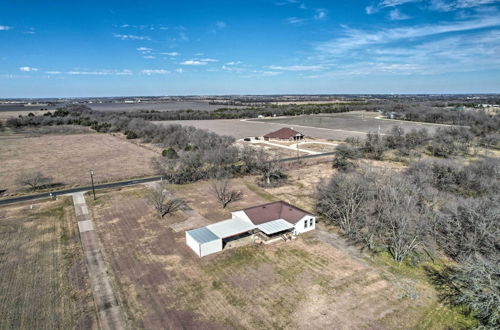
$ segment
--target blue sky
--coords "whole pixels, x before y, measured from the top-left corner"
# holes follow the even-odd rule
[[[153,1],[60,1],[52,0],[22,1],[0,0],[0,97],[41,97],[216,94],[345,93],[500,93],[500,0],[345,0],[315,1],[311,0]]]

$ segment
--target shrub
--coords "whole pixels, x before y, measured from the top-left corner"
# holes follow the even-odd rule
[[[138,137],[137,133],[133,132],[135,131],[127,130],[125,133],[127,139],[134,139],[138,138]]]
[[[178,154],[177,153],[174,149],[170,147],[171,148],[165,149],[162,152],[162,156],[167,158],[170,159],[175,159],[179,158]]]
[[[336,147],[335,157],[333,161],[333,167],[341,171],[347,171],[355,168],[356,166],[354,160],[360,158],[360,153],[358,148],[346,144],[342,144]]]

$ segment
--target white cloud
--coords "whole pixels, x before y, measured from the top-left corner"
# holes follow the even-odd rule
[[[275,76],[280,74],[283,72],[271,71],[263,71],[262,74],[264,76]]]
[[[238,65],[242,63],[241,61],[231,61],[224,64],[230,66]]]
[[[344,26],[345,36],[329,41],[321,43],[316,47],[319,51],[331,54],[341,54],[351,50],[360,48],[368,45],[387,44],[393,42],[443,34],[455,32],[460,32],[493,27],[500,26],[500,17],[492,16],[485,16],[465,21],[447,22],[438,24],[414,26],[389,29],[384,29],[377,31],[368,31],[356,29],[352,29]]]
[[[239,77],[244,78],[250,78],[263,77],[267,77],[276,76],[282,74],[282,72],[276,71],[268,71],[254,70],[249,73],[244,75],[240,75]]]
[[[142,36],[127,34],[120,34],[114,33],[113,36],[122,40],[150,40],[152,39],[148,36]]]
[[[150,55],[146,55],[142,57],[145,59],[154,59],[157,57]]]
[[[152,50],[152,48],[144,47],[141,47],[137,48],[137,51],[145,53],[150,53]]]
[[[22,66],[24,67],[19,67],[19,70],[23,72],[35,72],[40,70],[37,68],[26,66]]]
[[[63,73],[60,71],[47,71],[44,73],[52,75],[57,75]]]
[[[5,31],[13,29],[11,28],[13,27],[2,25],[0,25],[0,31]]]
[[[179,73],[183,73],[185,71],[181,68],[177,68],[175,71]]]
[[[200,59],[200,61],[205,62],[218,62],[218,61],[217,59],[207,58],[203,58],[205,59]]]
[[[398,9],[392,9],[389,14],[389,18],[392,20],[405,20],[410,18],[409,16],[403,13]]]
[[[230,72],[234,72],[239,73],[248,71],[248,68],[236,66],[242,62],[230,62],[223,65],[222,65],[221,69],[224,71]]]
[[[144,69],[146,70],[142,70],[141,73],[147,75],[154,75],[159,74],[161,75],[166,74],[170,74],[170,71],[162,69]]]
[[[272,65],[268,68],[272,70],[292,71],[317,71],[323,69],[323,67],[319,65],[300,65],[282,66]]]
[[[288,19],[287,17],[287,22],[290,24],[298,25],[304,23],[306,20],[302,18],[293,17],[289,17]]]
[[[92,71],[70,71],[66,72],[66,74],[73,75],[99,75],[103,76],[108,75],[132,75],[132,71],[128,70],[129,69],[119,70],[110,70],[104,69],[106,70]]]
[[[381,7],[392,7],[399,6],[403,4],[414,2],[420,2],[423,0],[384,0],[379,3],[380,8]]]
[[[177,52],[164,52],[159,54],[164,55],[172,56],[173,57],[181,55]]]
[[[207,65],[207,62],[200,61],[196,60],[187,60],[180,63],[182,65],[196,66],[200,66]]]
[[[180,40],[185,41],[189,41],[189,38],[185,32],[181,31],[180,33],[179,31],[179,36]]]
[[[427,9],[435,10],[440,11],[451,11],[459,9],[472,8],[495,3],[500,2],[500,0],[383,0],[374,5],[367,6],[365,9],[366,13],[370,15],[379,11],[380,9],[400,6],[409,3],[417,3],[415,2],[425,3]]]
[[[471,8],[495,3],[500,2],[499,0],[431,0],[430,8],[435,10],[444,11],[450,11],[460,9]]]
[[[328,11],[325,9],[316,9],[316,14],[314,15],[314,19],[317,20],[322,20],[326,18],[327,16]]]
[[[225,22],[221,21],[217,21],[215,24],[216,28],[219,29],[223,29],[227,27],[227,24]]]

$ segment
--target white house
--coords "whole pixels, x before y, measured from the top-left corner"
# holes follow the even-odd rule
[[[288,233],[296,235],[315,229],[316,217],[308,212],[282,201],[278,201],[248,208],[238,211],[232,212],[232,218],[197,229],[186,231],[186,244],[200,257],[217,252],[222,251],[226,241],[237,236],[261,232],[267,237],[273,237]]]

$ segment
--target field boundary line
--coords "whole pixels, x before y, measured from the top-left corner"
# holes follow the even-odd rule
[[[94,300],[97,310],[99,324],[101,329],[108,330],[119,330],[126,328],[122,312],[112,286],[103,257],[104,253],[102,245],[99,240],[93,221],[88,209],[83,192],[80,192],[71,194],[77,219],[80,236],[81,245],[82,244],[90,279]]]

